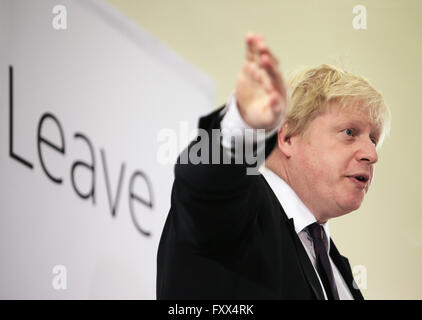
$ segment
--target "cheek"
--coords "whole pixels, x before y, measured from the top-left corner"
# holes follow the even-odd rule
[[[305,178],[312,183],[317,184],[321,184],[321,182],[325,182],[327,179],[327,173],[329,173],[329,170],[327,170],[327,163],[322,154],[321,155],[318,151],[311,148],[308,148],[301,153],[301,162],[298,169],[303,174]]]

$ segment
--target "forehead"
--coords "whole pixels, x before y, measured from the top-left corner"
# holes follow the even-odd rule
[[[324,112],[315,119],[315,125],[318,125],[319,122],[323,126],[347,126],[363,128],[368,128],[371,132],[375,133],[380,134],[382,128],[382,124],[371,116],[370,110],[362,103],[357,103],[344,106],[334,103],[330,103],[325,112]]]

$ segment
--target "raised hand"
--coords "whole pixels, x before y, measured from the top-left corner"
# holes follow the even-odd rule
[[[240,114],[245,122],[252,128],[271,130],[278,126],[284,117],[287,110],[288,102],[288,93],[287,86],[278,68],[278,62],[268,47],[262,35],[250,33],[246,35],[246,55],[244,64],[237,80],[235,94]]]

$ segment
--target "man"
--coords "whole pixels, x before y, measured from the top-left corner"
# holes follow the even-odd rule
[[[182,163],[181,158],[189,154],[189,147],[184,151],[176,164],[170,211],[163,232],[158,252],[157,299],[364,299],[354,282],[348,259],[340,255],[329,235],[328,220],[358,209],[370,185],[377,156],[377,150],[389,128],[389,112],[380,94],[362,78],[327,65],[303,70],[291,78],[288,89],[278,68],[278,63],[261,35],[250,34],[246,36],[247,50],[245,63],[238,79],[234,96],[225,107],[200,120],[199,126],[211,134],[212,129],[223,129],[222,139],[212,139],[208,145],[211,158],[217,146],[224,152],[235,154],[229,133],[232,129],[265,129],[265,166],[259,175],[245,174],[246,164],[237,162],[233,164]],[[259,138],[244,144],[259,144]],[[197,139],[190,148],[202,142]],[[264,152],[256,146],[256,152]]]

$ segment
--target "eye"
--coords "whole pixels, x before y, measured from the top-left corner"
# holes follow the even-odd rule
[[[344,133],[349,136],[354,136],[354,130],[349,128],[342,131],[344,132]]]
[[[377,139],[376,139],[372,137],[370,138],[372,142],[374,145],[375,146],[377,146]]]

